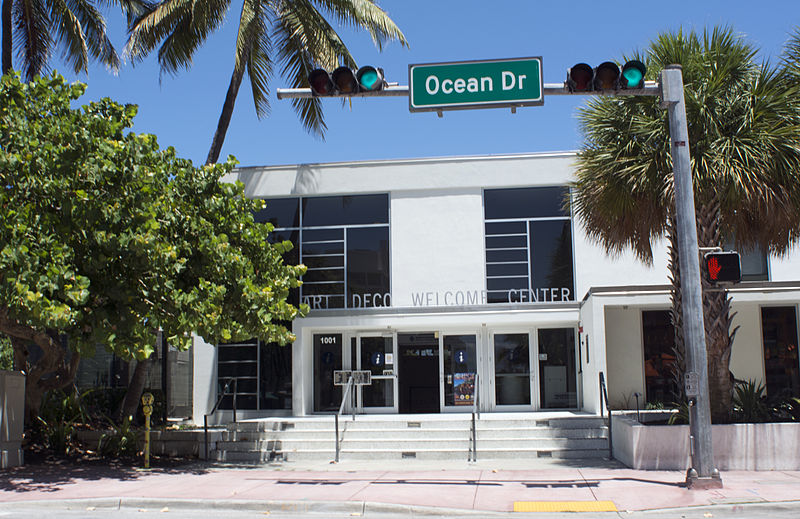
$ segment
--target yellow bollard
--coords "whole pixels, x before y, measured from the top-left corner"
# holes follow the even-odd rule
[[[154,401],[154,396],[150,393],[144,393],[142,396],[142,403],[143,405],[142,410],[145,417],[145,435],[144,458],[144,468],[149,470],[150,466],[149,462],[150,452],[150,417],[152,413],[152,405]]]

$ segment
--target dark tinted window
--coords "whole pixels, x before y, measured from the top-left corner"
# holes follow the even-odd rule
[[[540,289],[558,289],[560,293],[562,288],[568,289],[570,293],[569,300],[574,300],[573,285],[572,243],[570,221],[539,221],[530,223],[530,238],[532,278],[532,288],[536,291]]]
[[[388,223],[388,195],[384,194],[374,195],[339,196],[303,198],[303,227],[321,226],[356,225],[383,223]]]
[[[761,309],[761,316],[763,340],[765,374],[767,395],[774,398],[796,397],[800,396],[800,366],[798,358],[798,333],[796,307],[792,306],[785,307],[765,307]]]
[[[669,310],[661,311],[642,311],[642,318],[646,398],[648,403],[670,403],[678,400],[678,391],[673,374],[676,359],[674,351],[674,331]]]
[[[489,190],[484,191],[485,219],[502,219],[533,218],[559,216],[569,216],[569,212],[563,208],[568,191],[566,187],[539,187],[535,188],[520,188]]]
[[[348,306],[360,306],[353,303],[353,297],[368,294],[384,294],[389,293],[389,229],[385,227],[348,229],[347,234],[347,254]]]
[[[295,198],[277,198],[275,199],[265,199],[266,204],[265,208],[255,213],[254,217],[256,222],[260,223],[265,222],[271,222],[275,228],[294,228],[299,227],[299,199]]]

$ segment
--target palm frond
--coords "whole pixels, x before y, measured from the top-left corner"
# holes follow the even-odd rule
[[[236,68],[246,65],[257,116],[260,118],[268,115],[270,107],[269,102],[269,81],[272,75],[272,46],[269,31],[269,11],[260,0],[245,0],[240,21],[237,42]]]
[[[79,28],[84,44],[89,56],[101,62],[114,72],[118,71],[120,64],[120,60],[107,34],[105,21],[102,15],[89,0],[51,0],[54,5],[63,3],[68,8],[72,15],[79,23]],[[72,46],[59,29],[59,43],[65,44],[69,48],[64,50],[64,58],[70,53]],[[80,70],[87,71],[86,65]],[[74,37],[70,31],[70,38]]]
[[[22,64],[21,68],[23,79],[29,80],[45,71],[52,51],[53,41],[50,30],[50,17],[45,0],[20,0],[13,3],[12,12],[12,18],[15,29],[13,33],[13,43]]]
[[[340,25],[364,29],[368,31],[378,49],[382,50],[384,43],[388,41],[397,41],[403,46],[408,46],[408,42],[399,28],[383,9],[379,7],[373,0],[315,0],[316,3],[332,14]]]
[[[222,25],[231,0],[207,0],[203,1],[183,0],[169,0],[152,7],[136,19],[129,31],[129,37],[125,53],[135,62],[141,60],[158,46],[158,58],[162,73],[174,74],[191,66],[194,53],[201,47],[211,33]]]

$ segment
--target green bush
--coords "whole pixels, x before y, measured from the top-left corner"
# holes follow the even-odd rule
[[[733,405],[733,415],[734,421],[748,423],[761,423],[769,420],[770,416],[770,409],[767,403],[765,392],[765,388],[763,384],[757,384],[752,380],[746,381],[737,381],[734,388]]]
[[[114,425],[112,422],[112,427],[110,431],[103,434],[100,439],[98,445],[98,453],[105,457],[122,458],[130,458],[138,455],[138,431],[132,426],[130,417],[126,417],[120,425]]]

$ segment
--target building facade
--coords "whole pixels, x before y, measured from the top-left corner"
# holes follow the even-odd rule
[[[568,182],[573,178],[574,152],[524,155],[404,160],[270,167],[238,168],[226,180],[244,182],[247,197],[266,199],[266,208],[255,216],[258,221],[273,223],[273,240],[289,240],[296,245],[285,260],[308,266],[302,287],[291,297],[310,306],[309,315],[291,323],[298,340],[286,348],[254,341],[214,346],[197,337],[193,349],[193,418],[197,423],[215,404],[221,384],[235,376],[239,416],[304,415],[334,412],[342,402],[342,387],[333,383],[335,370],[369,370],[372,384],[355,387],[359,413],[443,413],[471,411],[476,396],[483,412],[566,409],[599,412],[598,376],[604,372],[613,405],[629,408],[638,394],[643,402],[668,404],[673,400],[669,367],[672,357],[666,244],[657,244],[653,266],[645,266],[630,255],[611,257],[589,240],[570,211]],[[800,250],[779,259],[751,250],[742,259],[746,280],[733,289],[736,334],[731,365],[736,378],[762,381],[769,393],[788,392],[800,397],[800,368],[797,355],[800,290]],[[216,420],[227,421],[229,410],[218,411]],[[227,396],[220,408],[229,409],[233,400]]]

